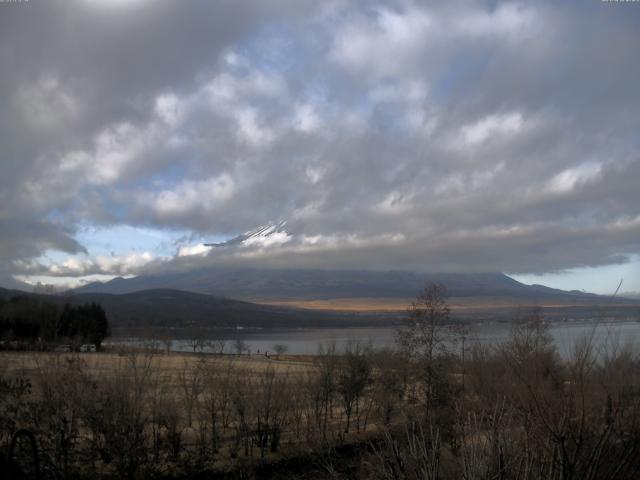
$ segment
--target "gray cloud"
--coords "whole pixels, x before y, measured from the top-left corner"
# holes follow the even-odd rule
[[[133,273],[218,264],[455,270],[495,270],[536,273],[623,262],[640,251],[640,216],[637,187],[640,171],[639,64],[636,60],[640,11],[627,5],[542,2],[382,2],[378,4],[281,2],[136,2],[115,10],[86,0],[3,5],[0,20],[0,64],[13,66],[0,72],[0,162],[7,173],[0,181],[1,272],[58,274]],[[293,237],[283,245],[153,260],[145,263],[124,254],[120,263],[90,260],[55,271],[33,260],[46,250],[83,251],[73,236],[78,224],[123,224],[192,231],[196,237],[233,235],[269,221],[287,219]]]

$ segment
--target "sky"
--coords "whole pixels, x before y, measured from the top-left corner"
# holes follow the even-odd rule
[[[611,294],[622,278],[624,291],[640,291],[640,61],[640,3],[589,1],[462,1],[226,0],[32,0],[0,3],[0,285],[11,287],[20,282],[77,285],[90,280],[187,270],[207,266],[444,271],[501,271],[525,282]],[[221,242],[258,227],[284,221],[287,227],[274,236],[224,248],[207,248],[202,243]]]

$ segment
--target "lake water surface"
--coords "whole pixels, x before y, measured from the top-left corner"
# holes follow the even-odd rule
[[[316,354],[320,345],[327,346],[335,344],[338,350],[344,349],[349,342],[356,341],[371,345],[375,348],[393,347],[395,343],[395,327],[382,328],[303,329],[250,332],[242,331],[224,334],[226,341],[224,353],[234,353],[234,343],[239,337],[253,353],[273,352],[276,344],[285,345],[289,354]],[[592,339],[594,345],[600,349],[619,348],[628,344],[637,350],[640,346],[640,322],[632,321],[600,322],[589,321],[563,322],[550,324],[550,333],[554,339],[559,352],[564,357],[570,356],[577,343],[588,338]],[[484,345],[497,345],[508,340],[512,327],[503,323],[484,323],[469,326],[465,342],[469,346],[478,343]],[[111,345],[125,344],[140,345],[144,343],[143,339],[133,338],[112,337],[106,344]],[[172,351],[193,351],[188,340],[176,339],[171,342]],[[205,352],[211,349],[204,347]]]

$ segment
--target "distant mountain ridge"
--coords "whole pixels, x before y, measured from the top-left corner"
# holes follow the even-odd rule
[[[526,300],[543,300],[558,299],[595,302],[607,298],[598,295],[577,291],[565,291],[538,285],[525,285],[502,273],[449,273],[431,274],[397,271],[384,272],[368,271],[334,271],[299,269],[294,270],[278,269],[221,269],[208,268],[181,273],[141,276],[127,279],[117,278],[105,283],[92,283],[76,289],[75,293],[105,293],[124,294],[149,289],[168,288],[219,296],[250,300],[263,299],[308,299],[373,298],[414,298],[427,282],[436,282],[446,284],[450,297],[496,297]]]
[[[377,315],[364,315],[342,314],[334,312],[322,312],[257,304],[233,299],[216,297],[209,295],[170,289],[152,289],[118,295],[95,293],[83,293],[72,296],[74,303],[96,302],[103,306],[109,317],[116,325],[136,326],[145,325],[168,327],[185,327],[196,325],[217,328],[284,328],[342,326],[374,325],[383,320]]]
[[[210,295],[167,289],[152,289],[123,294],[97,293],[83,293],[71,295],[47,295],[0,288],[0,297],[6,300],[16,296],[34,296],[62,305],[68,302],[73,305],[95,302],[103,307],[112,325],[116,327],[145,327],[187,328],[193,326],[211,328],[234,329],[238,327],[253,328],[298,328],[388,325],[390,321],[397,319],[397,315],[383,315],[372,313],[356,313],[326,312],[257,304],[226,298],[215,297]]]
[[[389,326],[405,316],[405,308],[427,281],[442,281],[450,288],[453,318],[472,321],[511,321],[534,305],[542,306],[545,318],[550,320],[604,318],[640,318],[640,300],[600,296],[577,291],[567,292],[537,285],[526,286],[503,274],[468,274],[424,275],[393,272],[368,275],[369,272],[342,272],[341,276],[333,272],[305,271],[292,273],[283,271],[221,272],[202,271],[196,276],[189,274],[114,280],[103,284],[94,284],[64,295],[47,295],[0,288],[0,297],[7,299],[17,295],[30,295],[50,299],[59,304],[96,302],[102,305],[114,326],[127,328],[156,327],[184,329],[193,326],[234,330],[238,327],[265,329],[373,326]],[[268,295],[281,300],[286,293],[292,298],[346,298],[355,295],[375,304],[376,295],[398,295],[395,309],[359,309],[351,310],[336,308],[309,310],[305,301],[291,303],[274,301],[270,305],[233,299],[227,296],[156,287],[154,283],[175,283],[183,288],[195,285],[203,289],[215,288],[240,295],[261,295],[267,304]],[[112,290],[108,292],[91,291],[92,289]]]
[[[618,294],[620,297],[625,298],[640,300],[640,292],[622,292]]]

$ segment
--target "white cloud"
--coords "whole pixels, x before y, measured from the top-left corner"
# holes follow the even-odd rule
[[[79,277],[74,275],[70,276],[33,275],[16,275],[16,279],[19,281],[35,287],[39,284],[48,286],[51,285],[59,292],[63,292],[69,289],[77,288],[92,282],[105,282],[113,279],[115,275],[107,274],[93,274]],[[131,278],[133,275],[122,275],[123,278]]]
[[[99,270],[100,273],[114,273],[120,275],[134,273],[140,270],[140,268],[146,265],[155,259],[154,255],[150,252],[130,252],[123,255],[115,255],[111,256],[101,255],[97,256],[94,261]]]
[[[207,95],[212,106],[215,109],[227,103],[240,102],[244,102],[253,97],[281,97],[287,94],[287,86],[285,81],[280,75],[274,74],[269,74],[256,70],[252,70],[249,74],[241,75],[236,75],[226,72],[216,75],[207,82],[203,88],[203,92]]]
[[[255,108],[245,107],[236,111],[234,115],[238,128],[238,138],[256,148],[264,147],[275,139],[275,133],[273,129],[268,126],[265,122],[260,120],[258,112]]]
[[[59,168],[62,173],[76,175],[75,180],[81,175],[88,184],[111,184],[116,182],[142,162],[150,160],[144,155],[164,144],[170,137],[166,131],[154,122],[141,128],[126,121],[107,126],[94,137],[92,148],[88,150],[73,150],[59,158]]]
[[[410,196],[397,192],[389,192],[383,200],[373,206],[373,210],[379,213],[389,215],[397,215],[407,211],[411,206]]]
[[[415,8],[400,13],[384,8],[376,10],[374,19],[358,16],[344,23],[335,35],[330,57],[345,68],[358,73],[365,72],[378,78],[393,75],[403,74],[407,67],[416,60],[425,43],[435,26],[433,20],[425,11]]]
[[[302,104],[295,107],[293,118],[293,125],[295,129],[305,133],[310,133],[322,128],[323,122],[313,106],[308,104]]]
[[[133,7],[137,7],[149,2],[149,0],[81,0],[86,3],[99,8],[113,10],[125,9]]]
[[[491,11],[477,10],[462,15],[457,19],[453,21],[454,29],[459,35],[478,36],[494,36],[502,40],[505,39],[523,38],[530,36],[534,33],[540,33],[538,18],[533,8],[529,7],[525,7],[516,3],[505,3],[498,6],[495,10]]]
[[[367,236],[352,234],[312,235],[304,235],[299,238],[297,243],[293,243],[290,248],[285,250],[283,254],[287,252],[296,253],[306,253],[321,252],[333,250],[367,248],[379,246],[395,246],[400,245],[407,240],[406,236],[402,233],[386,233],[382,234],[372,235]]]
[[[205,180],[197,181],[190,180],[182,181],[174,189],[166,189],[156,193],[152,192],[146,192],[139,194],[138,201],[142,206],[149,207],[160,217],[170,218],[194,210],[209,211],[222,206],[233,196],[236,190],[236,183],[229,174],[225,173]]]
[[[246,58],[236,52],[232,50],[226,53],[223,58],[225,62],[229,65],[233,67],[248,67],[249,63]]]
[[[415,81],[417,72],[423,72],[431,67],[435,71],[443,59],[441,50],[457,46],[464,42],[481,40],[516,41],[533,38],[542,31],[543,23],[533,7],[512,3],[499,4],[493,11],[470,5],[463,9],[453,4],[427,7],[419,3],[403,2],[400,8],[379,7],[371,15],[354,14],[343,20],[335,33],[329,58],[349,71],[375,80],[393,77]],[[383,96],[388,92],[380,91]]]
[[[545,183],[545,190],[552,193],[563,194],[572,192],[577,187],[588,183],[596,179],[600,174],[602,170],[602,164],[595,162],[588,162],[572,168],[567,169],[557,174]]]
[[[305,169],[305,175],[308,181],[312,184],[316,184],[320,182],[325,174],[324,170],[321,167],[309,165]]]
[[[145,142],[144,136],[140,130],[129,123],[124,122],[113,126],[101,132],[95,140],[95,149],[91,169],[95,176],[93,177],[97,183],[107,183],[115,181],[121,176],[129,165],[143,149]]]
[[[125,252],[120,254],[104,255],[100,254],[94,256],[87,254],[70,255],[58,259],[58,254],[53,258],[42,257],[28,261],[17,262],[16,267],[23,277],[28,279],[43,275],[57,277],[83,277],[91,275],[129,275],[137,273],[144,266],[156,260],[162,260],[149,251],[144,252]]]
[[[51,130],[58,129],[69,123],[79,116],[81,109],[81,105],[78,100],[72,93],[69,88],[62,83],[56,74],[44,74],[36,81],[23,84],[19,87],[15,100],[17,107],[22,113],[26,122],[33,127],[40,130]]]
[[[465,125],[460,128],[460,136],[465,146],[475,146],[494,139],[495,138],[499,139],[517,134],[523,128],[523,122],[522,115],[516,112],[505,114],[491,114],[471,124]]]
[[[155,101],[155,111],[159,118],[167,124],[171,126],[177,125],[184,116],[185,112],[183,110],[180,99],[174,94],[164,94],[157,97]]]
[[[188,245],[182,246],[179,248],[177,256],[179,257],[192,256],[202,256],[207,254],[211,251],[212,247],[204,246],[206,245],[199,243],[201,244]]]
[[[376,102],[392,102],[396,101],[405,102],[420,102],[426,99],[427,95],[427,88],[424,81],[412,80],[406,82],[382,83],[373,87],[369,94],[372,100]]]

